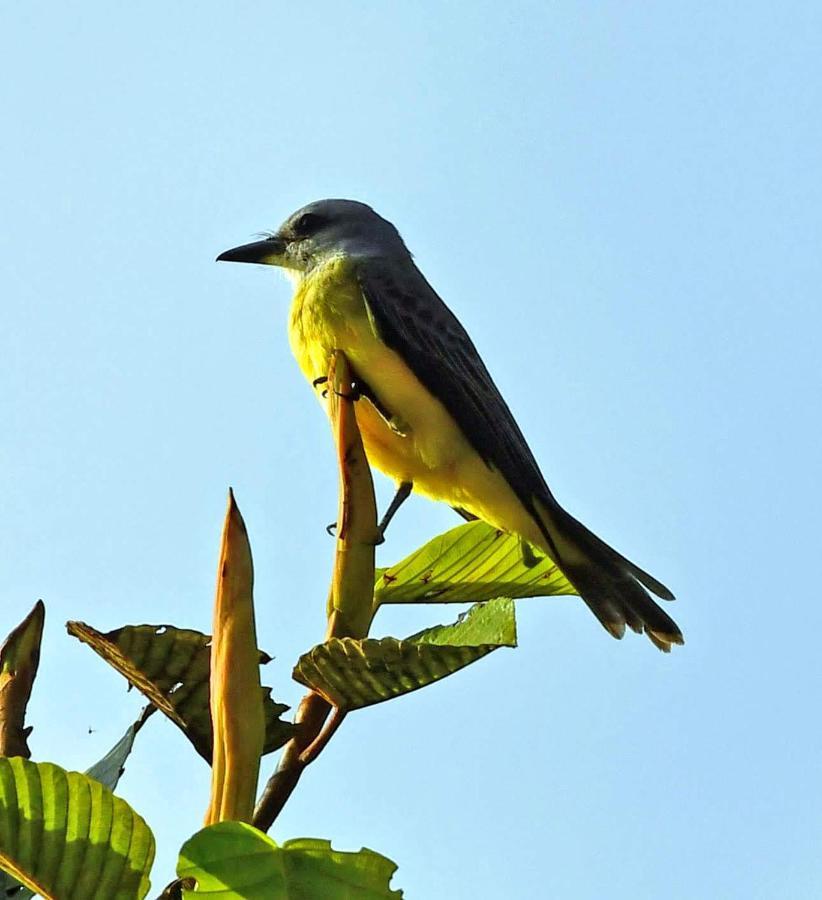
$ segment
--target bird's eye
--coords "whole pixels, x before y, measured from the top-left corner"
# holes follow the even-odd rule
[[[322,217],[313,213],[303,213],[296,221],[293,227],[296,234],[301,237],[305,237],[316,231],[322,223]]]

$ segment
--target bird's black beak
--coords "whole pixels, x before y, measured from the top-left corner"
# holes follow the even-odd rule
[[[276,235],[265,239],[233,248],[222,253],[217,257],[217,261],[226,261],[252,263],[268,265],[280,265],[285,251],[285,241]]]

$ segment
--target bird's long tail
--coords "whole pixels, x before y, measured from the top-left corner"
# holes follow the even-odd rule
[[[675,598],[669,589],[609,546],[552,500],[547,502],[535,501],[536,519],[552,557],[606,630],[619,640],[624,634],[626,625],[638,633],[645,633],[659,649],[669,653],[672,644],[684,644],[682,633],[674,621],[649,595],[649,591],[668,602]]]

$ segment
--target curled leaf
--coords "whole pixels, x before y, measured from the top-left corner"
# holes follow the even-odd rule
[[[253,565],[246,527],[231,491],[222,536],[214,612],[210,675],[210,704],[213,727],[213,751],[211,797],[206,824],[229,820],[250,821],[253,813],[257,781],[265,734],[265,722],[261,691],[253,603]]]
[[[453,673],[499,648],[516,646],[514,604],[510,599],[502,598],[474,606],[453,624],[429,628],[404,640],[392,638],[356,640],[350,638],[329,640],[315,647],[299,659],[292,676],[341,710],[352,710],[384,701],[421,688]]]
[[[26,618],[10,633],[0,649],[0,756],[20,756],[26,758],[30,756],[27,739],[31,729],[25,727],[25,713],[39,663],[40,649],[45,617],[45,606],[39,599]]]
[[[209,705],[210,637],[197,631],[166,625],[126,626],[104,634],[82,622],[68,622],[68,632],[88,645],[118,671],[152,703],[181,728],[201,756],[210,764],[212,752],[212,731]],[[294,733],[294,725],[279,719],[289,706],[273,702],[269,688],[262,689],[265,708],[266,727],[265,754],[284,745]],[[260,652],[260,663],[269,662],[270,656]]]

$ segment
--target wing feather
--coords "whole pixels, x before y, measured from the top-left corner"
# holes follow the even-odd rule
[[[529,511],[534,514],[534,496],[550,503],[553,499],[518,425],[464,328],[412,262],[393,265],[385,261],[370,259],[357,267],[358,280],[372,320],[382,340],[403,359],[420,382],[441,402],[460,428],[467,440],[489,467],[499,471]]]
[[[626,624],[636,631],[645,631],[662,650],[682,641],[682,633],[670,617],[649,597],[646,588],[667,600],[674,596],[666,587],[598,538],[563,509],[553,497],[518,426],[465,330],[410,259],[384,260],[370,258],[357,266],[357,276],[371,321],[382,341],[401,357],[421,383],[443,404],[468,441],[488,466],[500,472],[539,527],[551,555],[607,630],[616,637],[621,637]]]

